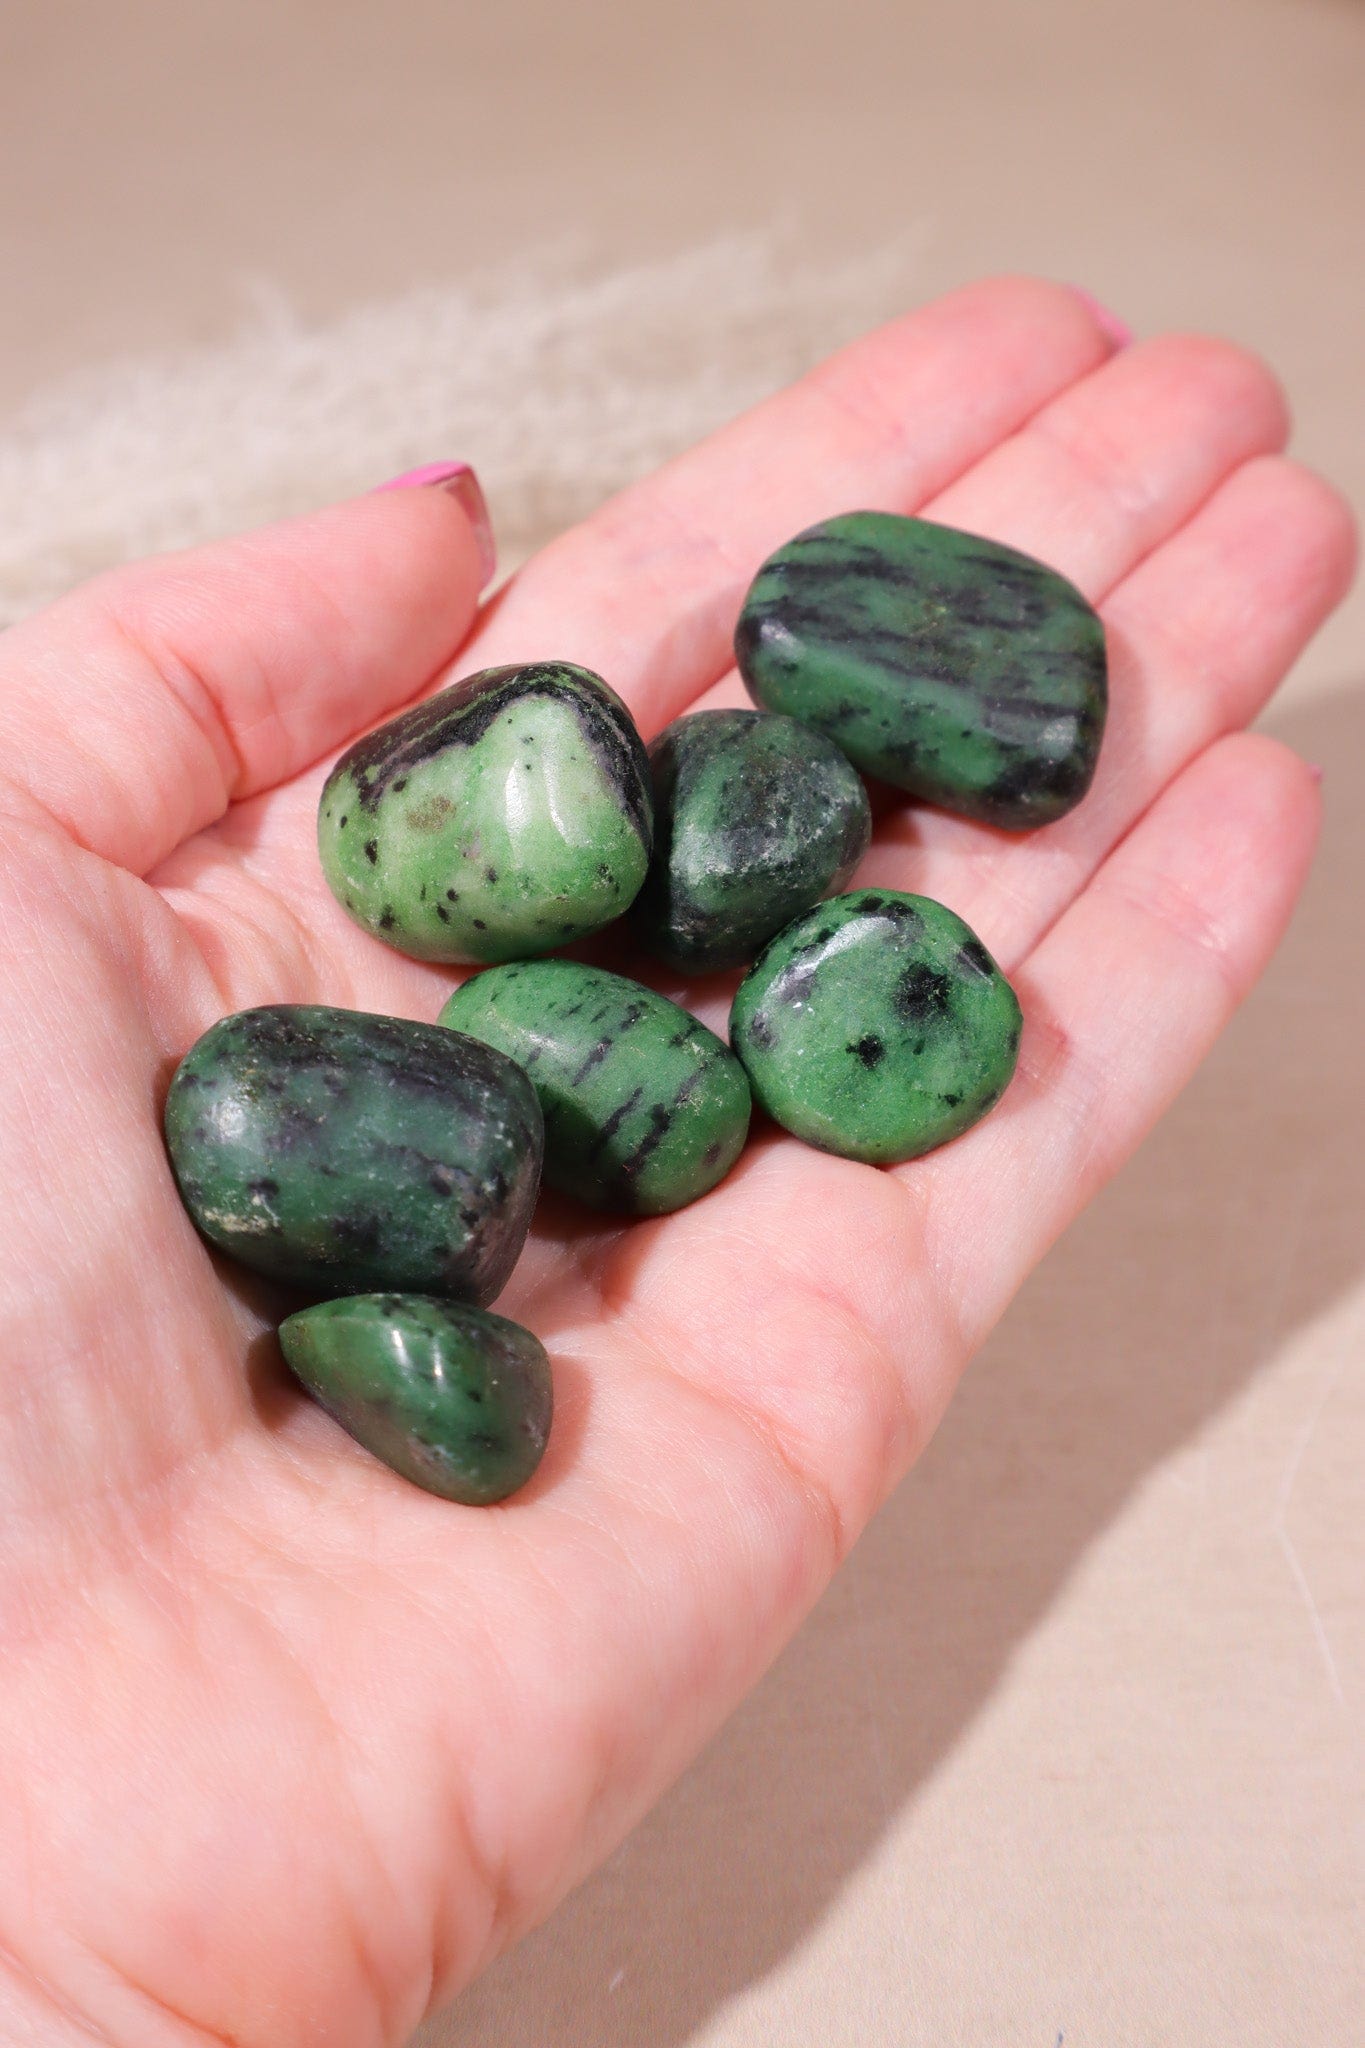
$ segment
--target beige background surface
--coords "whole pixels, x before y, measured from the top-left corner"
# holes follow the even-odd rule
[[[764,1687],[606,1869],[420,2038],[432,2048],[748,2048],[748,2044],[1030,2044],[1030,2048],[1351,2048],[1365,2038],[1365,1602],[1360,1476],[1365,1460],[1365,914],[1365,607],[1358,598],[1314,648],[1269,723],[1327,771],[1328,835],[1307,903],[1271,977],[1156,1139],[1047,1263],[974,1370],[938,1440]],[[13,0],[0,20],[1,443],[28,450],[8,470],[4,522],[22,556],[27,507],[83,497],[79,436],[49,438],[44,469],[23,410],[57,378],[120,354],[220,345],[265,303],[322,325],[418,285],[456,286],[495,256],[577,233],[603,261],[659,261],[723,231],[786,227],[754,319],[725,329],[757,387],[886,291],[913,300],[988,268],[1027,267],[1088,283],[1142,330],[1177,322],[1229,330],[1268,353],[1297,401],[1301,449],[1365,502],[1365,11],[1357,0],[1033,0],[1033,4],[767,4],[466,6]],[[536,498],[524,448],[551,446],[544,417],[517,441],[455,407],[469,445],[409,448],[396,425],[393,458],[471,454],[524,535],[612,479],[547,453],[558,486]],[[671,421],[703,415],[735,386],[705,377],[706,324],[679,296]],[[269,473],[279,509],[342,479],[324,458],[306,474]],[[239,509],[230,492],[165,500],[187,532]],[[822,293],[836,257],[890,247],[891,267]],[[583,373],[543,350],[530,361],[570,416]],[[704,275],[742,302],[733,253]],[[601,303],[577,332],[608,348]],[[624,468],[649,433],[613,442]]]

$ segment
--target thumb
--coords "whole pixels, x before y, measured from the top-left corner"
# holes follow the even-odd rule
[[[493,565],[487,517],[478,483],[466,465],[443,465],[396,480],[405,484],[218,543],[107,572],[0,637],[0,809],[39,810],[86,847],[140,875],[241,798],[287,779],[418,693],[458,651]]]

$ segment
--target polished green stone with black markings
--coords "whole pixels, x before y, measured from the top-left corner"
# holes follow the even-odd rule
[[[366,929],[412,957],[435,962],[490,963],[539,955],[599,929],[629,907],[645,877],[652,844],[650,781],[644,746],[624,705],[598,675],[565,662],[545,661],[483,670],[417,705],[354,744],[339,760],[323,788],[318,815],[318,847],[327,882],[347,912]]]
[[[957,915],[930,898],[867,888],[829,899],[771,940],[737,991],[731,1015],[731,1042],[749,1074],[755,1100],[782,1126],[811,1145],[854,1159],[882,1164],[914,1158],[971,1127],[997,1102],[1014,1074],[1022,1019],[1017,997],[978,938]]]
[[[921,519],[878,512],[855,512],[826,520],[794,537],[764,562],[744,602],[734,640],[739,668],[756,703],[803,719],[832,738],[859,768],[925,801],[992,825],[1019,831],[1055,820],[1082,799],[1093,776],[1106,717],[1107,673],[1104,628],[1096,611],[1070,582],[1038,561],[1009,547]]]
[[[743,1069],[717,1036],[676,1005],[626,978],[575,961],[551,960],[502,966],[468,979],[441,1011],[441,1022],[497,1047],[523,1067],[537,1091],[546,1122],[545,1181],[591,1206],[650,1216],[674,1210],[704,1194],[723,1177],[743,1149],[750,1113],[750,1093]]]
[[[171,1083],[165,1110],[166,1139],[179,1190],[195,1224],[211,1243],[256,1271],[330,1295],[388,1287],[485,1304],[501,1290],[522,1247],[535,1201],[543,1150],[543,1122],[535,1093],[523,1072],[488,1044],[426,1024],[323,1006],[281,1004],[234,1013],[212,1026],[185,1055]]]
[[[812,728],[784,715],[718,709],[684,716],[667,727],[648,748],[654,784],[655,848],[649,874],[632,910],[632,924],[639,943],[682,971],[709,972],[745,964],[771,935],[814,902],[845,885],[868,846],[872,822],[866,792],[857,773],[836,745]]]
[[[553,1416],[550,1362],[537,1337],[519,1325],[481,1309],[419,1294],[377,1291],[323,1302],[292,1315],[281,1324],[278,1336],[287,1364],[313,1395],[356,1440],[395,1471],[430,1492],[466,1505],[489,1505],[508,1498],[533,1476],[545,1449]]]

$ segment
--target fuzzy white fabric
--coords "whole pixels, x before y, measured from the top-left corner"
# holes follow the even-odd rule
[[[914,253],[910,243],[820,266],[779,233],[738,237],[636,267],[605,271],[580,251],[551,249],[456,284],[434,284],[309,325],[281,292],[263,286],[237,334],[213,348],[105,364],[39,392],[0,433],[0,625],[12,622],[104,566],[244,528],[355,493],[421,462],[458,457],[475,463],[490,500],[503,565],[512,565],[612,492],[906,303]]]

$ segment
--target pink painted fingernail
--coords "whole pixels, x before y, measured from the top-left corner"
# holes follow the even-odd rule
[[[470,523],[478,549],[483,573],[480,588],[486,588],[496,572],[497,561],[495,544],[487,504],[476,474],[470,465],[462,462],[426,463],[375,487],[376,492],[404,488],[436,487],[443,489],[459,503]]]
[[[1135,339],[1133,330],[1100,302],[1094,295],[1084,288],[1073,284],[1070,288],[1089,310],[1101,330],[1117,349],[1124,349]]]

